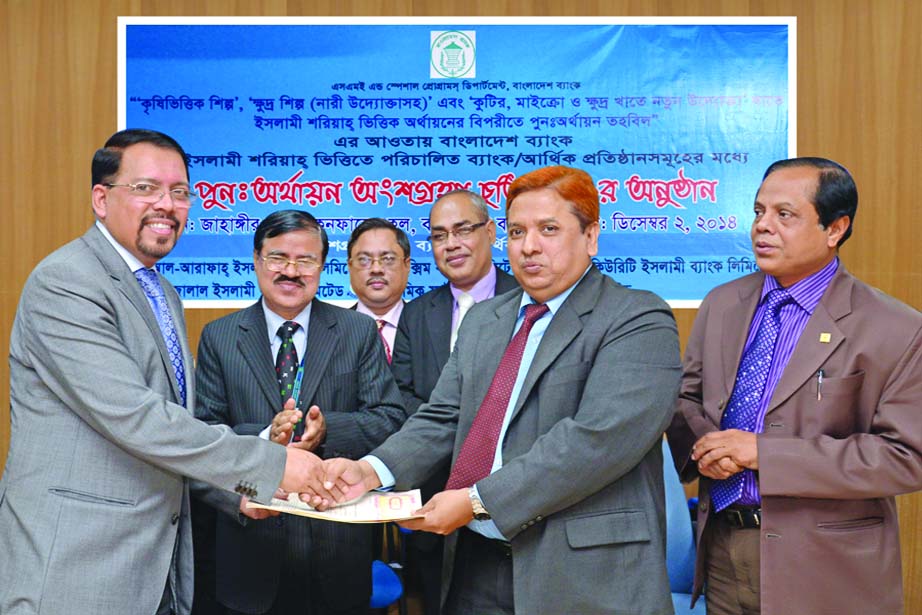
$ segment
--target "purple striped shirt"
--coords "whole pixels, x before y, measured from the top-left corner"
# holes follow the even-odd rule
[[[794,300],[780,308],[780,328],[764,391],[760,400],[754,433],[763,433],[765,414],[776,387],[804,329],[836,271],[839,263],[837,256],[824,268],[787,288]],[[773,276],[765,276],[760,301],[752,320],[744,349],[744,353],[754,339],[765,310],[765,297],[771,291],[782,287]],[[746,469],[744,473],[743,493],[739,503],[745,505],[757,505],[761,503],[756,472]]]

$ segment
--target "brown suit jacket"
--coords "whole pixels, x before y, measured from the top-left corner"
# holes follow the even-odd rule
[[[922,489],[922,314],[856,279],[841,265],[808,323],[779,382],[766,413],[764,432],[758,437],[759,479],[763,512],[761,535],[761,598],[763,615],[795,613],[902,613],[900,546],[895,495]],[[696,463],[688,461],[692,444],[705,433],[718,429],[723,408],[730,396],[752,315],[759,299],[764,277],[758,272],[714,289],[701,304],[687,348],[682,386],[673,423],[668,432],[676,464],[684,480],[696,478]],[[700,479],[698,544],[709,529],[709,479]],[[696,565],[695,595],[699,595],[704,582],[706,551],[701,548]],[[821,400],[817,393],[817,372],[824,370]]]

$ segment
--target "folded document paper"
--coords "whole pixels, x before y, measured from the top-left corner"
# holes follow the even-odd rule
[[[290,493],[287,500],[273,498],[268,506],[249,501],[247,508],[258,508],[331,521],[350,523],[376,523],[403,520],[422,517],[411,513],[422,506],[420,491],[417,489],[403,492],[370,492],[353,501],[342,504],[321,512],[300,500],[297,493]]]

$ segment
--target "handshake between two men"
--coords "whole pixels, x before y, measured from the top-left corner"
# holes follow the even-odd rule
[[[381,479],[370,463],[363,460],[358,461],[342,458],[322,459],[313,452],[324,441],[326,426],[323,415],[318,406],[311,406],[305,415],[294,407],[294,402],[290,399],[275,417],[269,429],[269,440],[287,447],[288,454],[284,477],[275,498],[286,499],[289,493],[299,492],[301,500],[319,511],[359,498],[367,492],[382,486]],[[422,517],[399,522],[402,527],[446,535],[472,521],[474,515],[467,489],[454,489],[437,493],[424,506],[414,513]],[[240,506],[241,513],[253,519],[263,519],[280,513],[264,509],[247,508],[245,497]],[[301,437],[293,437],[302,418],[305,423]]]

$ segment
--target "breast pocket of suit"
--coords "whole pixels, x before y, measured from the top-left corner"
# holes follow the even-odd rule
[[[815,399],[816,411],[801,412],[801,436],[808,437],[819,435],[826,435],[834,437],[846,437],[855,433],[867,432],[873,418],[870,414],[864,415],[859,403],[861,389],[865,379],[865,371],[859,371],[842,377],[823,376],[821,383],[818,376],[815,382],[810,383],[806,392],[808,403],[813,404]]]

